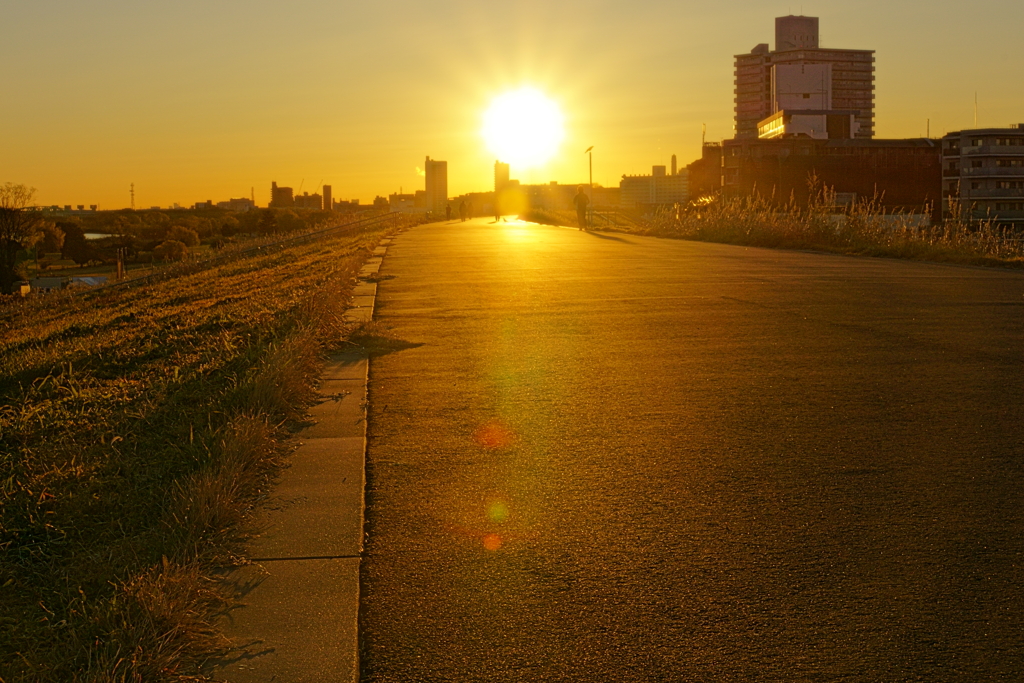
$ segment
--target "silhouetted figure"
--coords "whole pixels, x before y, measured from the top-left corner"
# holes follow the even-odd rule
[[[461,200],[459,207],[459,212],[462,223],[467,220],[467,210],[468,208],[465,200]]]
[[[450,204],[450,203],[446,205],[446,220],[450,222],[452,215],[452,208]]]
[[[584,186],[578,186],[578,191],[573,200],[576,207],[579,230],[588,230],[587,217],[587,209],[590,199],[584,191]]]

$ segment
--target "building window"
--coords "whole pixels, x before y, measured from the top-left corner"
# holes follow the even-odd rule
[[[981,168],[982,166],[982,161],[980,160],[972,160],[971,165],[972,168]]]
[[[980,189],[980,183],[978,182],[972,182],[971,184],[971,188],[972,190],[976,190]]]
[[[972,145],[976,147],[978,147],[983,146],[984,142],[984,140],[980,138],[977,138],[972,140]]]
[[[999,167],[1012,167],[1016,168],[1019,167],[1024,168],[1024,159],[998,159],[995,164]]]

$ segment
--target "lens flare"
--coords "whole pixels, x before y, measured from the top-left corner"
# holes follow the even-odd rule
[[[557,105],[536,89],[526,87],[500,95],[494,99],[484,116],[482,134],[490,150],[498,159],[516,168],[525,168],[541,166],[555,154],[564,136],[563,117]]]
[[[484,548],[489,551],[498,551],[502,546],[502,538],[497,534],[492,533],[484,536],[482,540]]]
[[[507,504],[501,500],[494,500],[489,503],[487,507],[487,518],[492,522],[499,523],[503,523],[507,520],[509,512]]]
[[[474,440],[481,446],[490,450],[494,450],[504,448],[510,445],[514,439],[514,434],[509,428],[496,420],[492,420],[478,427],[474,434]]]

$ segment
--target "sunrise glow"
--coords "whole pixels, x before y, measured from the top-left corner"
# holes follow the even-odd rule
[[[557,104],[536,89],[525,87],[517,90],[505,93],[495,98],[484,115],[483,137],[490,151],[500,160],[518,168],[528,168],[542,166],[556,153],[564,137],[563,116]]]

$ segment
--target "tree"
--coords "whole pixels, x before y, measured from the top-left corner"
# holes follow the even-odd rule
[[[238,220],[232,216],[226,216],[222,219],[222,223],[220,231],[225,236],[231,236],[237,234],[240,230],[240,224]]]
[[[180,225],[174,225],[166,232],[166,240],[175,241],[180,242],[189,247],[194,247],[199,245],[200,241],[198,234],[194,229]]]
[[[62,252],[64,258],[74,260],[77,264],[82,265],[94,260],[96,256],[95,249],[87,241],[80,222],[75,222],[62,222],[61,225],[65,234]]]
[[[6,293],[11,291],[11,287],[16,280],[15,267],[18,253],[30,237],[34,235],[39,216],[27,210],[31,205],[36,190],[23,185],[6,182],[0,189],[0,291]]]
[[[277,218],[274,210],[269,208],[262,211],[259,220],[257,227],[259,232],[263,234],[268,234],[277,232],[278,225]]]
[[[189,252],[187,246],[182,242],[175,240],[166,240],[158,245],[154,250],[154,256],[163,261],[180,261],[187,257]]]
[[[53,223],[47,221],[42,226],[41,235],[41,239],[37,246],[37,252],[42,254],[61,253],[62,251],[65,239],[65,232]]]

